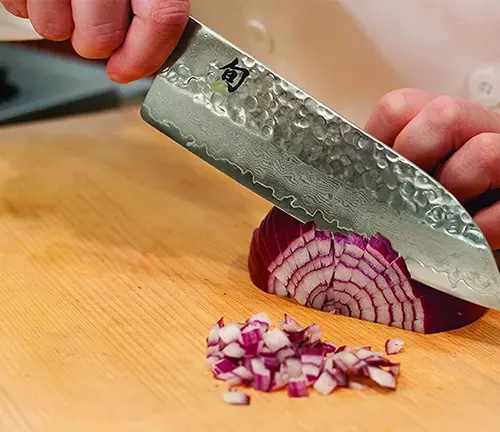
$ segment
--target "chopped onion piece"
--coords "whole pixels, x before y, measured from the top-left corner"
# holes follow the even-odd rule
[[[256,323],[245,326],[241,332],[241,345],[244,347],[248,347],[253,346],[257,344],[263,340],[263,334],[260,326]]]
[[[211,329],[207,338],[207,345],[209,346],[213,346],[218,344],[220,339],[219,335],[220,327],[217,323]]]
[[[283,363],[287,359],[294,356],[296,354],[295,350],[291,347],[285,347],[277,352],[276,355],[277,358],[280,363]]]
[[[270,391],[272,386],[272,382],[271,371],[267,369],[264,369],[264,370],[256,372],[254,375],[254,381],[253,385],[255,390],[259,391],[268,392]]]
[[[245,355],[245,351],[238,343],[234,342],[232,342],[223,349],[222,351],[226,356],[230,358],[237,359],[242,357]]]
[[[219,336],[223,343],[227,345],[238,340],[241,334],[240,326],[237,324],[233,323],[224,327],[219,330]]]
[[[396,388],[396,379],[394,375],[389,372],[379,368],[371,366],[368,366],[367,369],[368,374],[371,379],[378,384],[383,387],[394,389]]]
[[[272,390],[277,390],[283,388],[288,385],[289,378],[290,378],[288,373],[287,373],[285,369],[280,369],[280,371],[276,372],[274,376],[272,388]]]
[[[275,353],[284,348],[290,346],[290,341],[284,331],[278,328],[267,331],[264,335],[264,342],[271,352]]]
[[[348,376],[342,371],[338,369],[332,369],[328,370],[328,372],[337,383],[338,387],[347,387],[348,385]]]
[[[337,348],[335,344],[328,342],[321,342],[321,344],[319,344],[318,348],[321,348],[325,354],[332,353],[336,352]]]
[[[232,405],[249,405],[250,403],[250,396],[242,392],[234,390],[228,390],[230,391],[225,391],[223,394],[223,398],[224,402],[225,402]]]
[[[227,384],[230,389],[240,385],[242,382],[241,378],[238,377],[231,373],[232,377],[231,375],[227,380],[225,380]]]
[[[302,372],[305,376],[309,382],[314,382],[320,375],[323,363],[323,354],[322,350],[317,351],[313,350],[309,350],[304,353],[302,353],[301,358],[302,368]]]
[[[290,378],[288,384],[288,395],[293,398],[304,397],[308,397],[307,383],[306,378],[302,376],[297,378]]]
[[[303,366],[300,360],[296,358],[288,358],[285,363],[287,370],[286,368],[288,375],[292,378],[297,378],[301,376],[302,374],[302,368]]]
[[[313,344],[321,340],[322,335],[318,324],[313,324],[311,325],[305,329],[305,333],[309,338],[311,344]]]
[[[263,361],[260,357],[256,357],[251,359],[251,370],[252,370],[254,374],[261,372],[265,372],[266,371],[266,367]]]
[[[388,355],[393,355],[399,353],[403,347],[404,343],[401,339],[394,338],[392,339],[388,339],[385,344],[385,350]]]
[[[208,357],[207,358],[207,363],[209,366],[213,366],[219,359],[218,357],[210,356]]]
[[[368,388],[364,384],[357,382],[350,381],[348,385],[349,388],[355,390],[365,390]]]
[[[224,373],[220,373],[214,374],[214,377],[219,380],[229,382],[227,381],[233,380],[236,378],[234,374],[231,372],[226,372]]]
[[[253,380],[254,376],[250,370],[243,366],[238,366],[231,371],[236,377],[240,378],[242,382],[246,382],[251,383]]]
[[[331,374],[325,371],[319,377],[314,384],[314,389],[320,393],[324,395],[328,395],[337,387],[338,383]]]
[[[265,312],[261,312],[254,315],[247,320],[247,324],[256,324],[260,326],[262,333],[264,333],[268,330],[272,323],[270,318]]]
[[[214,374],[219,374],[224,373],[231,372],[236,368],[235,364],[231,361],[227,359],[221,359],[214,364],[212,369]]]

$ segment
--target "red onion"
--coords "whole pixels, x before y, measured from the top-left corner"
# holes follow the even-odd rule
[[[316,323],[305,328],[287,314],[279,328],[271,328],[271,321],[266,313],[259,313],[248,319],[245,324],[232,323],[225,326],[222,319],[212,327],[207,338],[207,361],[215,378],[226,382],[230,388],[237,386],[253,387],[255,391],[270,392],[287,387],[288,395],[293,398],[309,396],[308,388],[312,386],[317,392],[326,395],[338,387],[347,387],[355,389],[366,388],[362,384],[352,381],[353,376],[369,378],[380,386],[395,390],[400,370],[400,365],[385,358],[383,353],[374,352],[368,347],[337,346],[330,342],[321,340],[321,331]],[[224,400],[229,403],[247,404],[248,400],[246,394],[233,391],[224,393]]]
[[[303,224],[277,208],[273,208],[254,232],[251,243],[248,264],[251,279],[256,286],[269,293],[290,297],[302,305],[320,310],[383,324],[422,333],[434,333],[458,328],[471,323],[483,315],[487,309],[444,293],[412,280],[403,258],[393,249],[389,240],[379,234],[367,238],[354,233],[347,235],[316,229],[313,223]],[[286,329],[293,329],[295,324],[285,318]]]

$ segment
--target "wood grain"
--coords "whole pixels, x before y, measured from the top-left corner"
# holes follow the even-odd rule
[[[196,431],[321,431],[328,430],[385,432],[394,431],[500,431],[498,404],[500,389],[500,314],[493,312],[467,328],[440,335],[424,336],[298,307],[286,300],[264,294],[252,286],[246,271],[246,255],[251,233],[270,206],[140,121],[136,108],[0,130],[0,430],[5,432]],[[253,394],[251,407],[229,407],[221,401],[222,384],[213,380],[204,363],[205,339],[209,328],[220,316],[239,321],[258,311],[266,311],[277,321],[286,310],[304,323],[319,322],[326,338],[338,343],[369,344],[380,349],[387,337],[401,337],[407,342],[401,355],[402,374],[397,392],[341,390],[326,398],[313,393],[309,399],[291,400],[283,393]]]

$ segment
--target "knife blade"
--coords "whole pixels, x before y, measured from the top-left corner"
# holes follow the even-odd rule
[[[347,233],[354,232],[368,236],[379,233],[387,237],[406,262],[412,278],[443,292],[486,307],[500,310],[500,275],[492,252],[483,234],[471,216],[449,192],[428,174],[339,114],[277,74],[197,20],[191,18],[176,49],[154,81],[141,108],[141,115],[146,122],[225,174],[302,222],[314,221],[318,228]]]

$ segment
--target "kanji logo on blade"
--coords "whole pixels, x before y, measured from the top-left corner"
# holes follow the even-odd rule
[[[237,58],[225,66],[221,67],[220,70],[224,70],[221,78],[227,85],[228,91],[231,93],[235,91],[242,85],[245,80],[249,75],[249,71],[245,68],[238,65],[238,58]]]

